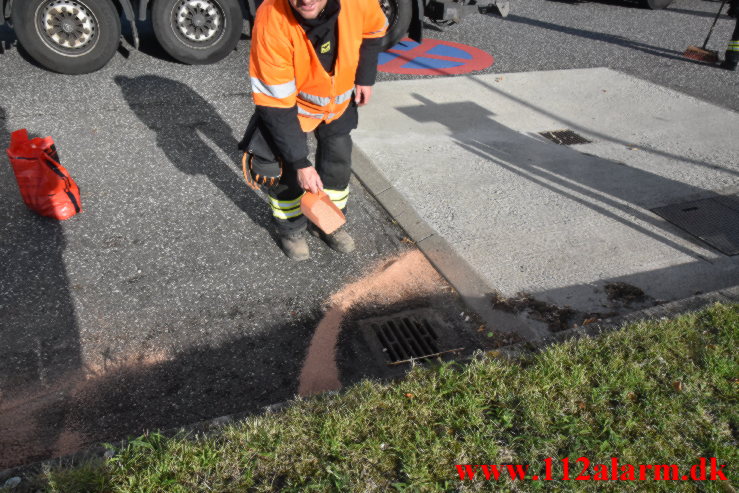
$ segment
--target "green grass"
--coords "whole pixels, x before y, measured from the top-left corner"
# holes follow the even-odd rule
[[[111,459],[72,469],[49,469],[38,479],[41,490],[57,492],[328,491],[561,491],[733,491],[725,482],[619,481],[460,481],[455,464],[530,464],[532,472],[544,471],[543,460],[586,457],[594,464],[610,464],[611,457],[618,457],[620,464],[678,464],[682,471],[702,457],[719,457],[731,484],[736,485],[739,366],[737,356],[739,333],[739,305],[718,305],[675,319],[638,323],[600,337],[565,342],[517,363],[485,355],[467,364],[448,364],[430,369],[417,366],[405,379],[392,383],[363,382],[338,395],[302,401],[285,410],[224,428],[216,435],[167,438],[152,433],[130,442]],[[580,467],[572,466],[571,477],[577,476]],[[554,477],[562,476],[555,464]]]

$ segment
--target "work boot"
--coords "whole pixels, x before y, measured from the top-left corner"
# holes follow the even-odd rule
[[[355,243],[353,239],[343,227],[330,234],[326,234],[315,226],[311,226],[309,230],[313,235],[321,238],[332,249],[341,253],[349,253],[355,250]]]
[[[721,64],[720,66],[721,68],[729,70],[734,71],[736,70],[738,65],[739,65],[739,62],[732,60],[725,59]]]
[[[309,249],[305,236],[301,232],[299,234],[280,236],[281,247],[288,258],[297,261],[302,261],[310,258]]]

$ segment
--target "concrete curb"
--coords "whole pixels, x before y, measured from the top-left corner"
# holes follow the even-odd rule
[[[504,356],[515,359],[528,352],[542,350],[550,345],[560,343],[574,338],[589,337],[596,337],[602,334],[618,330],[625,325],[645,320],[652,320],[676,317],[689,312],[697,311],[707,306],[718,302],[726,304],[739,303],[739,286],[732,287],[683,299],[644,309],[589,325],[565,330],[543,338],[516,344],[502,348],[498,351]]]
[[[503,333],[516,333],[527,341],[542,338],[547,332],[529,324],[512,314],[493,309],[493,294],[495,290],[485,282],[467,262],[457,254],[444,238],[436,233],[418,214],[409,203],[395,188],[382,173],[358,147],[354,146],[352,157],[353,173],[365,188],[400,226],[442,276],[446,279],[459,294],[466,305],[479,316],[488,327]]]

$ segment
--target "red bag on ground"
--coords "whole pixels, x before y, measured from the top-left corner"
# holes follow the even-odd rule
[[[66,170],[60,163],[52,137],[29,139],[26,128],[12,132],[10,146],[7,150],[23,200],[28,207],[39,214],[61,220],[67,219],[81,211],[81,202],[79,189]]]

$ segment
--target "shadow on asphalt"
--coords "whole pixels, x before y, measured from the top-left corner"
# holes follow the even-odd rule
[[[231,128],[212,105],[186,84],[153,74],[131,78],[117,75],[114,79],[130,108],[141,121],[156,134],[157,145],[177,169],[189,175],[203,175],[250,218],[257,225],[268,231],[276,243],[277,235],[274,229],[265,224],[263,215],[259,212],[268,206],[254,193],[245,193],[241,171],[226,163],[213,151],[204,138],[215,144],[236,163],[240,163],[240,154],[237,149],[238,141],[233,137]]]
[[[240,337],[217,346],[192,348],[162,361],[131,361],[107,368],[102,372],[81,371],[26,391],[34,396],[17,403],[34,411],[33,422],[16,431],[4,430],[0,437],[0,470],[36,461],[69,454],[96,443],[131,438],[147,431],[162,430],[173,433],[180,427],[226,415],[233,415],[238,418],[261,413],[266,406],[291,400],[297,393],[300,374],[311,337],[323,313],[318,311],[280,326],[269,327],[259,335]],[[388,315],[411,308],[433,309],[454,335],[453,346],[465,348],[459,355],[469,355],[476,349],[493,349],[506,344],[473,330],[474,322],[464,322],[458,314],[464,309],[456,295],[450,294],[413,299],[389,306],[365,305],[346,315],[337,347],[337,362],[341,370],[341,382],[345,387],[366,378],[389,379],[400,377],[410,368],[409,364],[391,366],[368,351],[357,325],[363,317]],[[12,418],[17,406],[4,413]],[[281,334],[276,345],[275,334]]]
[[[310,337],[319,315],[314,318],[297,319],[280,327],[270,327],[260,335],[240,337],[216,347],[196,347],[160,361],[145,358],[119,362],[103,370],[84,369],[41,385],[23,387],[25,396],[7,401],[3,414],[3,430],[0,436],[0,470],[40,460],[67,455],[96,442],[118,440],[150,430],[173,428],[228,414],[260,412],[264,406],[291,399],[296,393],[299,374]],[[280,344],[275,344],[275,334],[280,334]],[[32,416],[26,416],[30,409]]]
[[[0,276],[0,410],[0,443],[16,430],[49,420],[63,422],[66,416],[64,409],[52,407],[38,414],[31,406],[18,406],[11,412],[6,406],[28,388],[49,386],[58,376],[76,372],[82,365],[79,337],[72,295],[63,258],[66,243],[61,223],[56,220],[36,215],[23,204],[11,166],[5,164],[0,170]],[[0,106],[0,148],[4,152],[9,145],[11,129],[6,128],[6,111]],[[61,430],[50,430],[46,440],[55,444]],[[4,449],[10,444],[4,443],[0,449]]]

